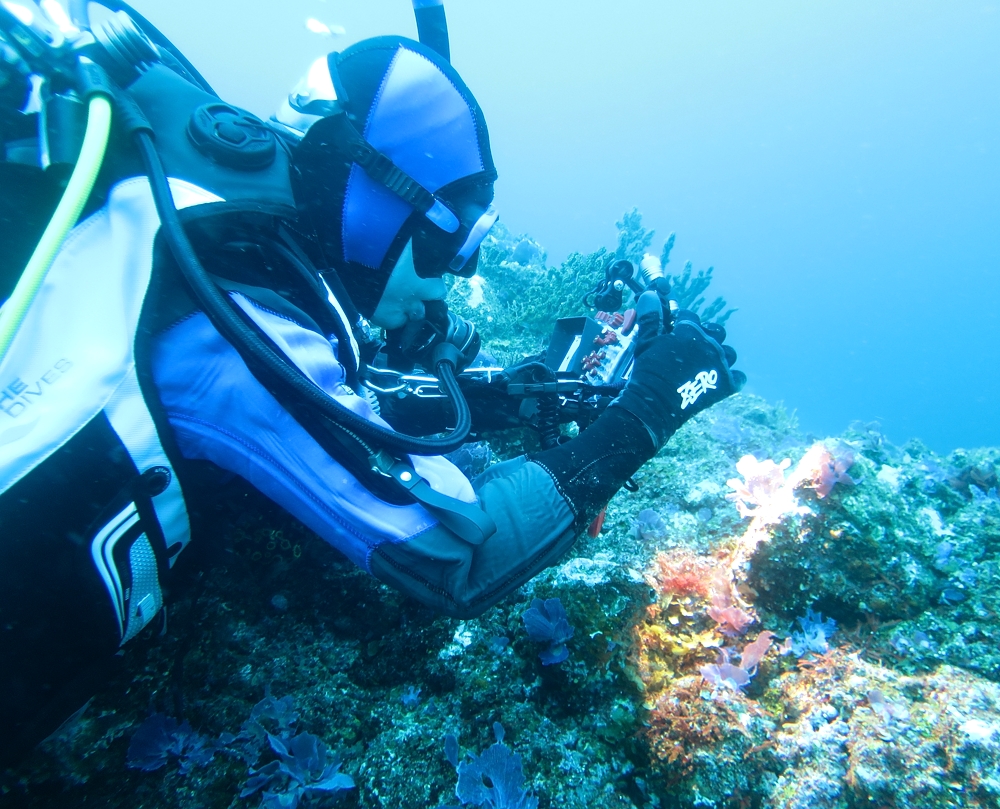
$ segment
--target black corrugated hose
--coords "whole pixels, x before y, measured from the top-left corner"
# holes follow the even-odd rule
[[[167,179],[149,131],[138,127],[135,137],[150,182],[164,237],[187,283],[213,324],[241,355],[253,370],[262,370],[273,382],[324,417],[387,450],[413,455],[438,455],[452,452],[464,444],[471,429],[471,414],[456,379],[454,365],[445,359],[437,363],[435,372],[456,413],[457,423],[453,431],[442,438],[415,437],[396,432],[364,419],[333,399],[275,351],[261,336],[238,315],[201,264],[185,232],[174,204]]]

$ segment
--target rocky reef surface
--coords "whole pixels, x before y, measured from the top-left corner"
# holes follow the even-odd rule
[[[942,458],[916,442],[894,447],[871,425],[855,425],[838,437],[804,436],[785,408],[739,394],[688,423],[637,476],[638,492],[620,492],[569,556],[476,621],[438,617],[353,568],[343,557],[237,480],[230,483],[213,519],[218,531],[187,552],[171,585],[166,623],[149,627],[123,654],[117,673],[84,710],[16,769],[0,774],[0,807],[242,807],[273,806],[705,809],[709,808],[1000,807],[1000,500],[996,473],[1000,449],[961,450]],[[512,351],[528,351],[538,335],[503,321],[506,303],[490,297],[491,272],[546,272],[538,245],[506,234],[484,269],[480,306]],[[507,437],[493,449],[516,453],[520,442]],[[460,305],[477,300],[462,286]]]

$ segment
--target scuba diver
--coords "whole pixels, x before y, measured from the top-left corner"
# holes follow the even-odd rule
[[[688,418],[743,387],[722,328],[676,308],[663,275],[651,263],[635,278],[618,262],[601,294],[620,305],[626,286],[636,293],[635,309],[604,324],[591,319],[541,359],[502,372],[470,368],[480,349],[474,326],[447,311],[445,275],[473,276],[481,244],[498,217],[492,198],[496,172],[481,108],[449,61],[447,29],[441,1],[415,0],[420,42],[393,36],[365,40],[316,62],[269,122],[226,103],[156,28],[121,1],[103,0],[100,21],[80,2],[64,20],[56,3],[6,0],[0,8],[0,222],[0,701],[0,761],[13,762],[59,726],[96,691],[112,657],[164,610],[163,587],[213,495],[208,469],[239,475],[372,575],[446,616],[476,617],[564,555],[610,499]],[[471,481],[446,457],[486,425],[511,425],[535,402],[535,419],[555,403],[587,427],[570,440],[549,437],[541,451],[494,465]],[[399,406],[415,377],[429,383],[437,421]],[[587,350],[597,340],[617,350],[615,367],[597,378],[609,354]]]

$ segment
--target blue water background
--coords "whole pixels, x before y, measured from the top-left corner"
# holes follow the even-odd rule
[[[615,218],[635,204],[658,233],[656,250],[671,229],[678,233],[674,267],[691,258],[697,268],[715,265],[718,291],[740,308],[729,329],[754,393],[788,403],[808,431],[837,433],[853,420],[879,420],[892,441],[918,437],[936,449],[1000,443],[1000,372],[997,368],[1000,284],[1000,4],[981,0],[792,0],[695,2],[559,0],[448,0],[454,61],[485,108],[501,178],[496,194],[507,226],[536,236],[555,263],[572,251],[613,244]],[[173,38],[226,98],[267,115],[316,56],[370,35],[415,32],[408,0],[170,0],[135,0],[135,5]],[[346,28],[347,36],[330,40],[305,29],[308,16]]]

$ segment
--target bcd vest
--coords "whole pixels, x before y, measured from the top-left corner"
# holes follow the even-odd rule
[[[144,346],[152,329],[148,321],[164,317],[153,299],[164,286],[156,260],[159,222],[148,183],[125,144],[112,142],[116,156],[105,165],[103,201],[70,233],[0,367],[0,723],[11,746],[38,741],[35,717],[46,712],[76,676],[135,636],[161,610],[163,576],[190,540],[190,525],[182,484],[174,470],[178,461],[144,372]],[[295,217],[287,154],[272,134],[162,66],[152,66],[129,90],[151,122],[177,207],[187,222],[205,223],[248,215],[277,224]]]

